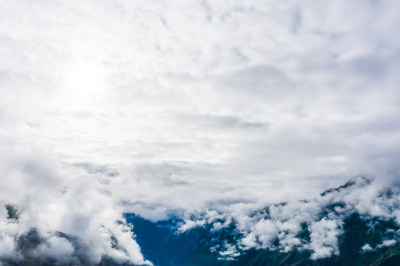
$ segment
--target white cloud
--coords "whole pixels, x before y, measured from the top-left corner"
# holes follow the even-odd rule
[[[46,255],[63,263],[70,262],[81,262],[98,263],[105,255],[121,262],[127,261],[137,264],[146,264],[129,227],[122,222],[122,211],[114,200],[110,197],[101,181],[104,176],[100,174],[90,174],[67,165],[63,165],[49,155],[33,149],[28,145],[10,144],[1,146],[2,173],[7,177],[0,180],[0,203],[3,207],[0,219],[1,237],[1,256],[17,258],[25,254]],[[11,203],[9,209],[4,208]],[[14,214],[9,210],[16,210]]]
[[[345,182],[349,178],[360,174],[376,177],[369,195],[397,178],[400,140],[398,123],[399,45],[399,3],[393,0],[375,1],[360,0],[319,3],[312,1],[213,1],[153,1],[148,3],[127,1],[18,1],[4,0],[0,5],[0,121],[0,139],[5,155],[0,158],[4,179],[2,183],[2,200],[22,207],[21,219],[35,225],[46,219],[49,231],[59,227],[73,234],[84,232],[90,238],[100,238],[107,230],[92,222],[100,218],[106,227],[121,231],[114,223],[123,211],[133,211],[155,221],[173,214],[185,217],[213,209],[239,217],[270,203],[300,199]],[[290,207],[271,209],[275,214],[288,219],[292,216],[301,221],[314,217],[320,203],[313,202],[299,206],[302,210]],[[371,209],[372,215],[387,215],[386,206],[378,199],[366,200],[359,193],[344,196],[360,211]],[[292,233],[299,229],[297,224],[281,223],[280,227]],[[98,174],[84,173],[91,167],[99,167]],[[111,251],[105,242],[95,250]],[[115,169],[113,178],[104,173],[105,169]],[[265,232],[261,223],[256,230]],[[121,233],[128,246],[127,234]],[[75,215],[69,215],[65,209],[70,209]],[[96,208],[105,205],[100,213]]]
[[[374,250],[369,244],[365,244],[365,245],[361,247],[361,250],[367,252],[374,251]]]
[[[53,236],[43,244],[39,245],[35,253],[39,255],[43,255],[48,256],[55,259],[61,260],[62,263],[74,262],[73,254],[72,253],[74,252],[74,248],[71,243],[67,240],[63,238],[55,237]]]
[[[398,207],[400,203],[398,184],[392,187],[380,186],[380,180],[371,180],[365,177],[358,177],[351,180],[344,185],[337,188],[331,189],[313,197],[302,200],[292,200],[278,204],[273,204],[250,213],[219,214],[215,212],[198,213],[193,220],[187,219],[181,228],[192,228],[196,225],[207,226],[212,225],[212,234],[224,228],[217,229],[223,220],[225,225],[232,223],[236,226],[233,232],[237,237],[230,245],[235,245],[236,252],[252,248],[277,250],[288,252],[296,248],[300,250],[310,250],[312,259],[326,258],[334,254],[339,255],[338,237],[345,232],[341,229],[347,219],[356,213],[364,220],[386,221],[390,220],[395,221],[398,216]],[[360,249],[364,251],[373,251],[379,248],[392,245],[398,242],[394,239],[383,239],[382,243],[373,248],[366,244]],[[219,253],[225,254],[223,248]]]
[[[395,245],[397,242],[396,240],[392,239],[388,240],[385,240],[381,243],[383,244],[378,245],[378,248],[385,247],[387,247]]]
[[[340,232],[340,224],[338,224],[336,220],[328,220],[323,218],[321,221],[316,222],[311,225],[311,236],[310,234],[311,239],[310,248],[314,251],[311,257],[312,259],[316,259],[328,257],[334,254],[338,255],[339,253],[337,242],[337,237]]]

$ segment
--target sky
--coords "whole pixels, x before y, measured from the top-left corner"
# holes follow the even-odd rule
[[[400,3],[394,0],[314,1],[309,0],[189,1],[174,0],[166,1],[91,0],[79,1],[53,0],[1,0],[0,5],[0,168],[0,205],[11,204],[19,210],[19,223],[9,223],[6,208],[0,211],[0,255],[15,251],[15,237],[35,226],[46,238],[48,243],[35,251],[66,258],[74,250],[69,243],[53,234],[58,231],[80,236],[88,248],[87,257],[94,262],[105,255],[139,264],[145,263],[139,247],[121,217],[123,212],[133,212],[154,221],[174,216],[187,217],[194,213],[216,212],[243,218],[247,213],[269,204],[312,197],[329,188],[339,186],[356,176],[365,176],[372,180],[370,190],[375,192],[397,181],[399,173],[400,143],[400,38],[397,33],[400,22]],[[310,225],[318,239],[320,228],[338,228],[334,220]],[[123,252],[111,248],[110,235],[115,236],[127,251]],[[265,225],[253,225],[253,229],[264,234]],[[360,200],[358,191],[348,201]],[[321,252],[328,255],[336,252],[333,248]],[[252,244],[250,228],[248,246]]]

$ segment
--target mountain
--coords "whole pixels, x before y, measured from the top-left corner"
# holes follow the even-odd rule
[[[371,247],[377,247],[386,239],[394,238],[395,232],[400,229],[398,225],[392,220],[384,221],[377,219],[364,219],[358,213],[353,213],[345,220],[343,233],[338,237],[338,243],[340,254],[323,259],[311,260],[311,251],[295,249],[288,252],[269,249],[251,249],[244,251],[232,260],[222,260],[218,253],[213,251],[213,247],[219,244],[233,241],[238,237],[232,235],[233,228],[229,228],[220,233],[210,232],[211,225],[195,228],[179,234],[175,229],[176,220],[153,223],[133,214],[126,214],[127,221],[134,225],[137,241],[141,247],[145,258],[160,266],[169,265],[261,265],[400,265],[400,243],[385,247],[383,246],[374,251],[363,252],[361,248],[367,244]],[[306,241],[309,237],[309,231],[305,227],[300,236]],[[369,226],[373,223],[374,227]]]
[[[181,230],[189,222],[178,218],[174,218],[164,221],[152,222],[134,214],[125,214],[126,221],[133,225],[137,241],[141,248],[145,258],[160,266],[207,265],[333,265],[400,265],[400,227],[393,216],[376,216],[357,211],[346,198],[358,191],[364,190],[371,182],[368,178],[361,177],[350,181],[339,187],[327,190],[320,194],[317,199],[300,201],[295,206],[310,204],[314,201],[320,203],[318,213],[310,221],[301,223],[301,229],[292,237],[284,238],[280,236],[286,232],[280,232],[270,243],[267,247],[260,245],[250,248],[243,245],[247,233],[243,228],[238,220],[221,215],[216,219],[200,219],[192,221],[193,226],[186,230]],[[316,239],[313,227],[321,221],[337,220],[338,229],[331,255],[318,257],[312,242]],[[268,206],[249,215],[254,220],[253,225],[274,218],[271,212],[277,209],[288,208],[289,203],[284,202],[279,204]],[[396,194],[390,189],[379,194],[377,200],[391,204],[392,200]],[[284,242],[290,239],[297,243],[289,248]],[[321,246],[325,245],[323,241],[332,236],[328,234],[322,236]],[[399,206],[384,206],[396,210]]]
[[[152,222],[133,213],[124,214],[125,221],[132,226],[135,237],[145,258],[158,266],[179,266],[214,265],[218,266],[261,265],[400,265],[400,227],[398,223],[400,215],[400,190],[398,185],[374,191],[371,187],[371,179],[360,177],[351,180],[345,184],[336,188],[328,189],[315,197],[305,200],[272,204],[261,209],[239,216],[233,216],[215,211],[211,211],[196,215],[191,215],[189,219],[175,217],[162,221]],[[32,228],[18,237],[16,251],[22,256],[0,258],[0,265],[90,265],[79,237],[68,235],[62,232],[55,232],[57,237],[72,244],[76,261],[63,262],[41,253],[35,253],[38,247],[44,243],[44,239],[35,228]],[[19,217],[17,207],[12,205],[5,205],[9,223],[18,223]],[[120,264],[104,256],[98,265],[130,265]],[[112,238],[113,248],[119,249],[118,240]]]

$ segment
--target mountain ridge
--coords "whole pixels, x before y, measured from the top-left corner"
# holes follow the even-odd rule
[[[358,202],[349,201],[348,198],[354,198],[362,190],[367,190],[372,181],[365,177],[357,177],[338,187],[326,190],[314,198],[291,202],[272,204],[251,213],[246,217],[247,224],[241,224],[240,219],[215,211],[191,216],[187,219],[176,217],[161,221],[153,222],[133,213],[125,213],[124,218],[127,224],[132,226],[135,237],[145,258],[158,266],[171,265],[214,265],[218,266],[255,265],[394,265],[400,265],[400,227],[395,216],[375,215],[361,212],[357,206]],[[0,257],[1,265],[133,265],[126,262],[118,262],[108,257],[103,256],[99,264],[92,264],[85,256],[85,247],[81,245],[79,237],[66,234],[62,232],[55,232],[56,236],[65,240],[72,244],[76,260],[68,262],[43,255],[38,255],[34,252],[45,240],[35,228],[31,228],[26,232],[17,238],[17,251],[22,255],[18,257]],[[382,204],[382,208],[397,213],[398,207],[399,189],[394,186],[378,192],[375,200]],[[19,207],[8,203],[5,207],[10,223],[19,223]],[[119,250],[118,239],[110,239],[114,249]]]

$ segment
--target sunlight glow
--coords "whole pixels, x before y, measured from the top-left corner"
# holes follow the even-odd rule
[[[66,80],[65,84],[64,97],[63,101],[66,101],[72,106],[79,108],[93,104],[94,102],[98,100],[103,96],[104,87],[104,71],[100,68],[98,64],[83,62],[81,62],[70,67],[66,75]]]

